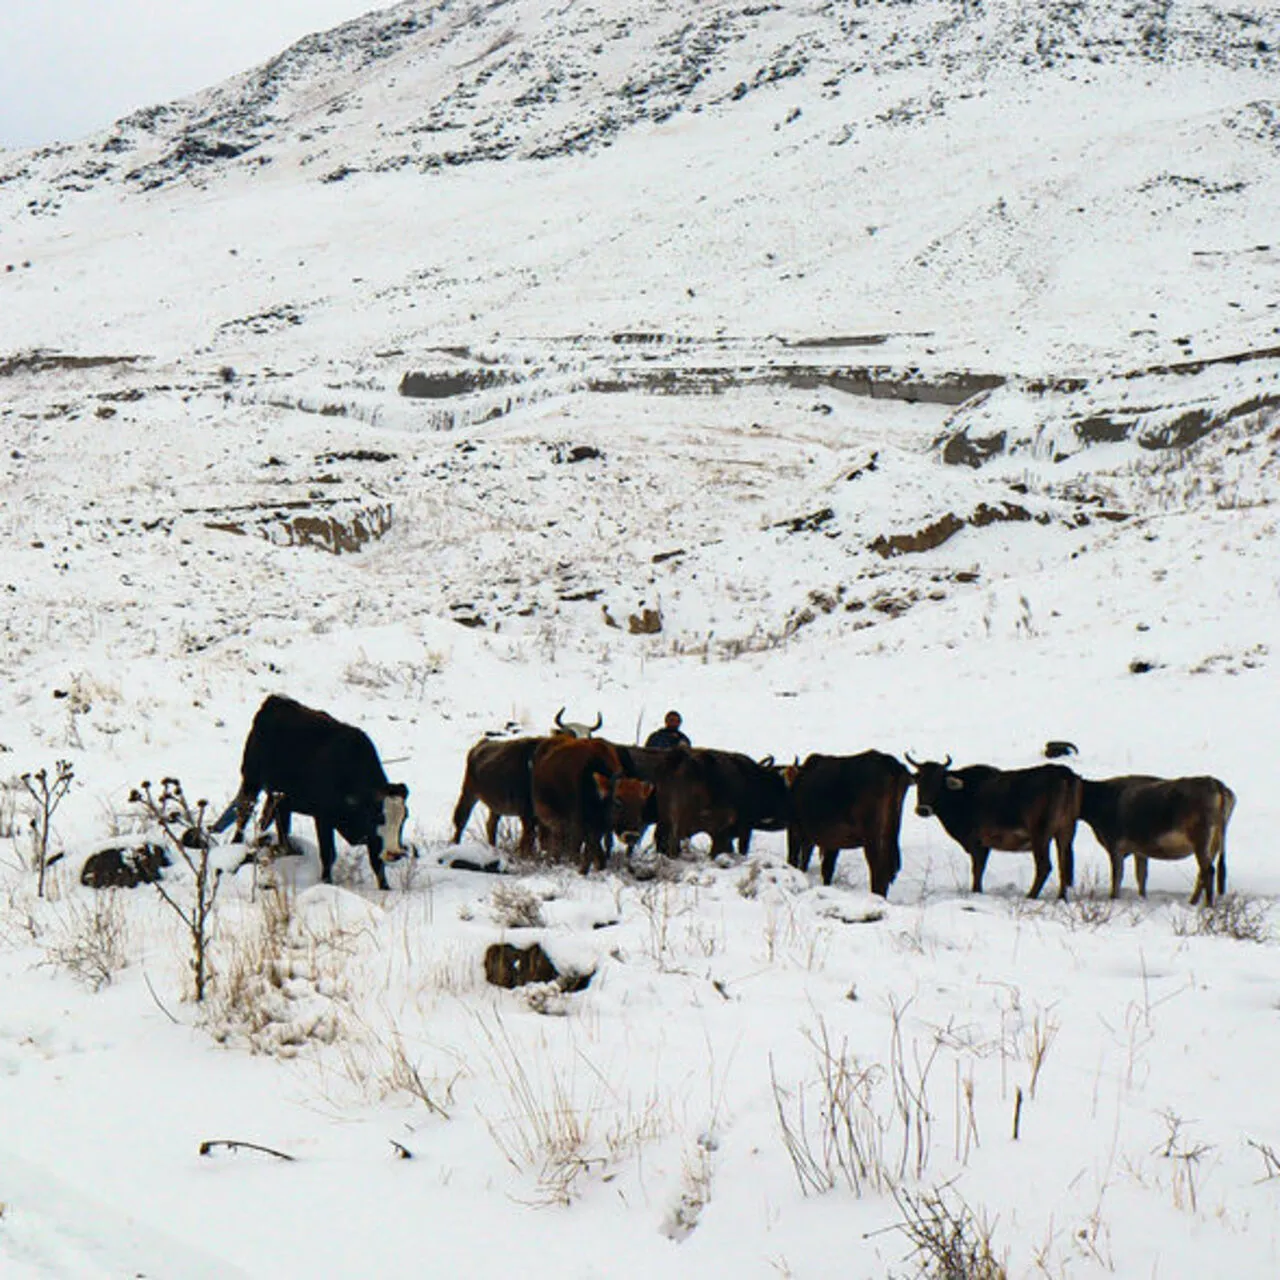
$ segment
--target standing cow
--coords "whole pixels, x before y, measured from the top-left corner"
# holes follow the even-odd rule
[[[788,831],[788,862],[806,872],[815,846],[821,850],[821,873],[824,886],[832,883],[839,854],[843,848],[864,848],[872,893],[885,897],[901,866],[900,829],[904,799],[912,780],[909,770],[892,755],[872,750],[852,756],[811,755],[791,772],[790,790],[791,822]]]
[[[1084,780],[1081,815],[1110,857],[1112,875],[1111,898],[1119,897],[1125,855],[1134,854],[1140,896],[1146,897],[1148,859],[1173,860],[1195,854],[1199,872],[1190,904],[1196,904],[1203,891],[1206,907],[1214,903],[1214,863],[1217,862],[1217,893],[1225,891],[1226,873],[1225,831],[1235,807],[1236,796],[1222,781],[1210,776],[1165,779],[1143,775],[1127,775],[1098,781]]]
[[[274,819],[280,842],[288,845],[293,812],[314,818],[324,882],[331,883],[335,856],[335,830],[349,845],[365,845],[379,888],[388,889],[383,863],[404,856],[403,834],[408,787],[388,781],[373,743],[364,732],[286,697],[271,695],[264,700],[255,716],[243,751],[240,792],[212,830],[221,831],[236,818],[233,842],[240,842],[262,791],[274,800]]]
[[[582,854],[582,873],[588,874],[594,862],[603,871],[607,861],[606,843],[616,831],[630,846],[637,840],[645,806],[654,789],[650,783],[625,775],[617,748],[603,739],[556,736],[543,741],[533,752],[531,774],[533,812],[545,850],[573,857]]]
[[[535,826],[531,779],[533,756],[538,747],[549,739],[542,737],[524,737],[508,740],[483,739],[475,744],[468,753],[461,792],[453,814],[454,831],[453,844],[459,843],[476,801],[482,801],[489,810],[485,831],[490,845],[495,845],[498,824],[502,816],[517,817],[521,824],[520,855],[525,858],[533,855]]]
[[[972,860],[972,891],[980,894],[990,849],[1033,852],[1036,873],[1027,897],[1037,898],[1050,873],[1049,843],[1056,845],[1060,899],[1066,899],[1073,880],[1073,839],[1082,799],[1082,780],[1066,766],[1048,765],[1005,771],[981,764],[951,771],[950,761],[917,763],[908,753],[905,759],[913,768],[917,794],[916,813],[922,817],[937,816],[948,833],[966,850]]]
[[[747,854],[753,829],[776,831],[787,829],[790,811],[788,788],[782,770],[775,766],[771,756],[759,762],[742,753],[705,748],[676,747],[665,752],[656,783],[660,826],[665,832],[666,846],[660,850],[673,858],[678,856],[682,841],[701,831],[712,835],[712,854],[731,851],[735,837],[740,857]]]

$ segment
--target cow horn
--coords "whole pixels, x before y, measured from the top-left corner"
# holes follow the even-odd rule
[[[775,758],[772,754],[768,754],[760,759],[759,763],[762,767],[767,769],[773,767],[775,763]]]
[[[564,728],[563,719],[562,720],[563,714],[566,708],[562,706],[555,716],[554,722],[559,728]]]
[[[950,767],[952,761],[952,757],[949,752],[942,763],[942,767],[944,770]]]
[[[598,710],[596,723],[592,727],[592,732],[598,731],[602,727],[603,721],[602,714]]]
[[[905,751],[904,756],[906,763],[916,770],[918,770],[920,766],[920,762],[914,759],[909,751]]]

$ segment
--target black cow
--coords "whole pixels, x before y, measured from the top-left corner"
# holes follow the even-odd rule
[[[383,862],[404,856],[403,834],[408,787],[388,781],[373,743],[364,732],[286,697],[271,695],[265,699],[255,716],[243,751],[240,793],[212,829],[222,830],[236,817],[233,842],[240,842],[262,791],[274,799],[274,819],[280,841],[288,844],[292,813],[306,814],[314,818],[324,882],[331,882],[335,855],[335,830],[351,845],[365,845],[379,888],[388,889]]]
[[[1195,905],[1203,891],[1206,906],[1212,906],[1214,898],[1213,870],[1217,861],[1217,892],[1224,892],[1226,881],[1225,832],[1235,806],[1235,795],[1222,781],[1210,776],[1163,779],[1142,774],[1084,781],[1081,815],[1110,857],[1112,876],[1111,898],[1117,898],[1122,881],[1124,857],[1131,852],[1135,857],[1139,894],[1146,897],[1148,859],[1173,860],[1195,854],[1199,870],[1191,902]]]
[[[783,773],[769,756],[759,762],[742,753],[705,748],[674,748],[664,751],[656,786],[660,827],[664,829],[666,845],[659,850],[674,858],[679,854],[681,842],[699,831],[712,835],[712,854],[731,851],[735,836],[739,855],[746,856],[753,829],[776,831],[787,829],[790,811],[788,788]]]
[[[911,783],[911,773],[894,757],[872,749],[853,756],[811,755],[790,774],[791,821],[788,830],[788,862],[806,872],[815,846],[821,850],[821,872],[824,885],[832,884],[839,854],[843,848],[864,848],[872,892],[884,897],[901,866],[899,835],[904,798]]]
[[[1073,838],[1081,806],[1082,779],[1063,765],[1049,765],[1006,771],[980,764],[952,771],[950,755],[944,762],[918,763],[907,754],[907,763],[914,767],[917,792],[916,813],[922,817],[937,816],[948,833],[967,851],[972,861],[972,892],[982,892],[983,878],[990,850],[1031,851],[1035,859],[1035,877],[1027,897],[1037,898],[1050,873],[1049,843],[1056,845],[1060,899],[1066,899],[1073,880]]]
[[[453,815],[454,828],[453,843],[459,843],[476,801],[483,801],[489,811],[486,827],[488,842],[495,846],[498,823],[503,816],[517,817],[521,823],[520,855],[526,857],[533,855],[535,827],[531,783],[532,758],[537,747],[549,739],[542,737],[524,737],[508,740],[483,739],[475,744],[468,753],[461,791]]]

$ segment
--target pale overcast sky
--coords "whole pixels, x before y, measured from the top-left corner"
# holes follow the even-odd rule
[[[0,147],[30,147],[57,141],[72,141],[103,128],[137,108],[182,97],[260,63],[310,32],[328,29],[348,19],[388,5],[392,0],[0,0]]]

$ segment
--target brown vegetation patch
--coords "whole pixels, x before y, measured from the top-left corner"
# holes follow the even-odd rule
[[[882,534],[869,544],[869,549],[885,558],[928,551],[940,546],[967,526],[980,527],[1003,522],[1025,522],[1034,519],[1047,523],[1048,516],[1035,517],[1025,508],[1015,503],[1005,502],[997,506],[981,503],[969,516],[964,518],[948,513],[913,533],[888,536]]]

